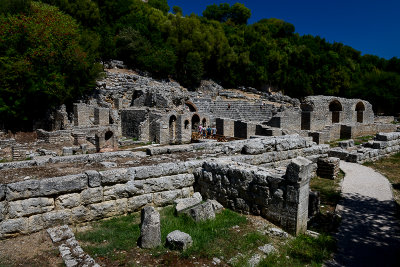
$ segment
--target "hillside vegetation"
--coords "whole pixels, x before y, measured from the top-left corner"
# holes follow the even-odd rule
[[[227,87],[248,86],[259,88],[271,87],[294,97],[316,94],[334,95],[363,98],[370,101],[379,112],[397,113],[400,93],[400,59],[394,58],[388,60],[370,55],[361,56],[361,52],[340,43],[328,43],[322,37],[309,35],[301,36],[296,33],[294,25],[276,18],[263,19],[251,25],[247,24],[252,12],[242,4],[224,4],[208,6],[201,17],[194,14],[183,16],[181,7],[172,7],[173,13],[169,13],[170,8],[166,0],[149,0],[147,4],[140,0],[44,0],[40,3],[27,0],[1,0],[0,13],[0,114],[8,124],[23,121],[29,122],[43,114],[49,107],[64,103],[69,103],[90,90],[99,72],[96,62],[112,59],[121,59],[132,68],[150,72],[155,78],[174,78],[187,88],[195,88],[203,78],[210,78]],[[40,108],[34,112],[30,109],[33,105]]]

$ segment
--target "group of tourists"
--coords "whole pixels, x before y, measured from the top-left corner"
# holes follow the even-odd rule
[[[204,127],[206,126],[199,125],[198,130],[199,134],[204,138],[209,137],[215,137],[217,132],[217,131],[216,127],[211,128],[210,126]]]

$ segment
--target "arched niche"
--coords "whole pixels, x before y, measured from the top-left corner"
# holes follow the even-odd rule
[[[332,116],[332,123],[339,123],[340,121],[340,114],[342,110],[343,110],[342,105],[338,100],[333,100],[329,105],[329,111],[331,112]]]
[[[359,123],[363,123],[364,117],[365,106],[363,102],[361,102],[361,101],[357,103],[355,110],[357,114],[357,122]]]

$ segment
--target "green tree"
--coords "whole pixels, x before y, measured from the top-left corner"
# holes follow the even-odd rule
[[[11,128],[24,126],[29,128],[34,120],[42,117],[49,108],[73,101],[94,87],[94,82],[99,73],[100,69],[88,52],[84,50],[80,44],[82,40],[77,23],[69,16],[64,14],[54,7],[42,3],[32,2],[29,15],[0,16],[0,24],[2,28],[0,35],[0,115],[7,126]]]
[[[251,10],[244,6],[245,5],[240,3],[236,3],[231,7],[230,12],[230,19],[236,24],[247,24],[248,19],[251,17]]]
[[[170,10],[170,7],[168,5],[167,0],[148,0],[148,4],[153,7],[160,10],[165,14]]]
[[[177,6],[173,6],[173,8],[172,9],[174,14],[178,14],[182,15],[183,13],[183,11],[181,7]]]

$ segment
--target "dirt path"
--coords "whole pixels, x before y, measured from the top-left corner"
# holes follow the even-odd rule
[[[342,221],[337,236],[339,249],[335,255],[333,261],[326,263],[326,266],[400,266],[400,225],[395,216],[395,203],[393,199],[390,183],[384,176],[367,167],[357,164],[345,162],[341,161],[341,168],[346,174],[342,187],[342,194],[344,198],[340,207],[342,217]]]

